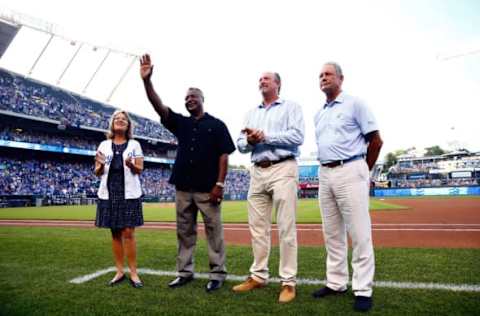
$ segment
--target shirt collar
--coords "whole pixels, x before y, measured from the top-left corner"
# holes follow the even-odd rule
[[[328,102],[325,103],[323,107],[324,109],[328,107],[334,107],[332,106],[338,103],[343,103],[345,97],[343,91],[342,91],[334,100],[328,103]]]
[[[280,98],[279,98],[270,105],[271,106],[279,105],[284,103],[284,100]],[[258,108],[265,108],[264,104],[262,103],[258,105]]]
[[[204,115],[198,120],[197,120],[192,116],[190,116],[191,120],[196,121],[208,120],[212,118],[213,117],[206,112],[204,112]]]

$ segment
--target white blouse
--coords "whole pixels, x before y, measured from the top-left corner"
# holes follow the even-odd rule
[[[99,198],[107,200],[109,199],[108,189],[107,184],[110,165],[113,158],[112,141],[110,139],[102,142],[99,146],[97,150],[103,153],[106,157],[105,162],[104,171],[101,177],[100,185],[97,193]],[[124,167],[125,198],[126,199],[132,199],[141,198],[142,192],[139,175],[132,172],[130,168],[123,163]],[[123,154],[123,162],[129,157],[134,158],[143,158],[143,152],[141,146],[138,141],[132,139],[129,140],[126,148]]]

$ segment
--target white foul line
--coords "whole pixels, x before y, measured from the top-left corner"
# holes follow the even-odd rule
[[[373,286],[384,288],[409,289],[444,290],[458,292],[480,292],[480,285],[472,284],[457,284],[433,283],[411,282],[379,281],[375,281]],[[77,284],[81,284],[92,280],[103,275],[116,271],[116,267],[109,267],[109,268],[97,271],[93,273],[75,278],[69,281],[69,283]],[[170,276],[174,277],[178,274],[174,271],[168,271],[156,270],[145,268],[136,269],[139,274],[144,274],[160,276]],[[326,280],[310,279],[297,279],[297,284],[300,285],[304,284],[307,285],[326,285]],[[248,276],[242,276],[229,274],[226,280],[233,281],[244,281]],[[202,279],[209,279],[209,273],[195,273],[195,278]],[[278,278],[270,278],[268,283],[279,283],[282,281]],[[124,270],[128,273],[128,267]]]
[[[114,267],[109,267],[109,268],[101,270],[99,270],[91,274],[86,275],[75,278],[69,281],[71,283],[75,284],[79,284],[84,283],[110,272],[116,271],[116,268]]]

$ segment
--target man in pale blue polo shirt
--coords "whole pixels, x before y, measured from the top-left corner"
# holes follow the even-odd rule
[[[367,312],[372,306],[372,288],[375,268],[369,209],[369,172],[373,167],[378,157],[382,144],[377,123],[373,115],[365,104],[357,98],[344,93],[341,89],[344,77],[341,68],[337,63],[329,62],[324,65],[320,74],[320,87],[326,96],[326,104],[319,110],[314,119],[319,163],[319,197],[322,213],[323,231],[327,256],[327,285],[312,294],[316,299],[331,295],[346,293],[349,278],[347,256],[348,251],[347,232],[351,238],[353,250],[352,259],[352,290],[355,296],[354,310]]]

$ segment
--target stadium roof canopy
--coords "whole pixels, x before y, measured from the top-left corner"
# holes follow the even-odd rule
[[[59,26],[22,14],[13,11],[1,10],[0,15],[0,66],[11,71],[39,80],[106,103],[110,103],[111,99],[137,59],[139,54],[133,53],[84,41],[65,35]],[[18,47],[29,47],[27,51]]]
[[[17,25],[8,23],[8,22],[0,20],[0,58],[1,58],[18,32],[19,28]]]

